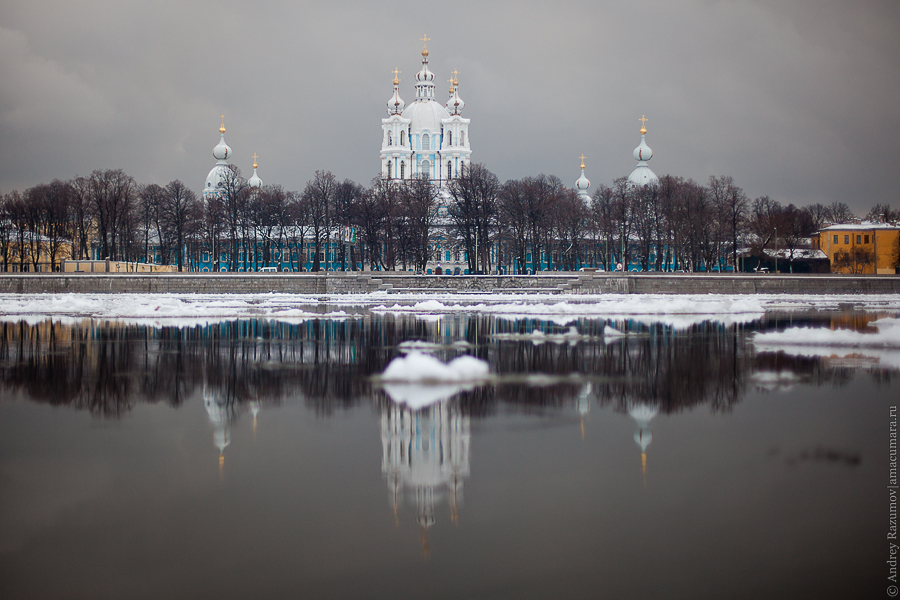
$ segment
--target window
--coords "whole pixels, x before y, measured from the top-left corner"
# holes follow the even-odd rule
[[[451,179],[452,169],[452,161],[448,161],[447,164],[447,180]]]
[[[856,238],[856,242],[857,244],[861,244],[861,235],[857,235]]]
[[[387,167],[387,178],[390,179],[392,178],[392,166],[391,162],[388,162]]]
[[[864,238],[864,242],[865,244],[869,244],[869,235],[865,235]]]
[[[421,173],[425,175],[430,177],[431,163],[427,160],[423,160],[421,163]]]
[[[844,238],[844,244],[849,244],[850,242],[850,237],[849,235],[845,235]]]
[[[404,179],[405,177],[405,161],[401,161],[400,166],[400,179]]]
[[[407,145],[406,144],[406,133],[405,131],[401,131],[400,141],[400,145],[403,146]]]
[[[430,136],[426,133],[422,135],[422,150],[430,150]]]
[[[388,132],[388,146],[392,146],[392,132]]]
[[[452,131],[451,131],[447,133],[448,137],[448,146],[452,146],[453,145],[452,138]]]
[[[464,146],[465,146],[465,131],[461,131],[463,132],[460,132],[460,140],[459,145]]]
[[[838,244],[839,242],[839,237],[836,233],[833,237],[833,242],[834,244]]]

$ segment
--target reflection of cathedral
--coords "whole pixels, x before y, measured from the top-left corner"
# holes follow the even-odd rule
[[[422,528],[423,542],[427,554],[427,529],[435,522],[434,505],[446,494],[452,520],[456,522],[462,501],[463,481],[469,474],[470,417],[463,415],[457,404],[449,401],[445,401],[414,412],[406,406],[393,403],[383,409],[381,422],[383,451],[382,471],[386,475],[392,504],[396,516],[404,489],[416,499],[417,519]]]
[[[219,393],[204,384],[203,391],[204,403],[210,423],[213,429],[213,441],[219,452],[219,465],[220,475],[223,471],[225,458],[224,452],[231,442],[231,426],[236,417],[234,401],[226,398],[225,394]],[[257,417],[262,404],[257,400],[249,401],[249,408],[253,418],[252,429],[254,442],[256,440],[257,426]]]
[[[223,395],[213,393],[204,385],[203,393],[204,403],[210,422],[213,427],[213,439],[214,443],[219,450],[219,465],[221,470],[224,464],[224,450],[230,443],[230,430],[229,423],[231,415],[231,405]]]
[[[629,415],[637,421],[638,429],[634,435],[635,441],[641,449],[642,472],[646,474],[646,466],[647,462],[646,451],[652,440],[652,433],[650,429],[650,421],[658,414],[658,406],[647,404],[642,402],[636,404],[629,409]]]

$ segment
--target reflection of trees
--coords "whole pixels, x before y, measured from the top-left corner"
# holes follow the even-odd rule
[[[434,355],[445,361],[465,352],[486,360],[501,381],[459,394],[458,404],[466,415],[488,415],[503,402],[528,412],[573,405],[588,378],[591,382],[591,397],[624,411],[634,403],[653,403],[666,413],[706,403],[721,411],[736,403],[750,386],[755,371],[792,372],[803,383],[841,385],[855,374],[851,367],[830,365],[824,359],[795,357],[779,353],[754,354],[747,326],[729,326],[706,322],[681,331],[658,323],[650,326],[628,321],[614,324],[631,335],[614,341],[602,337],[605,320],[582,320],[576,324],[578,339],[560,343],[497,339],[497,334],[530,334],[535,328],[554,335],[570,328],[535,319],[508,320],[454,313],[434,322],[405,315],[384,315],[343,319],[311,319],[295,325],[267,320],[248,320],[185,328],[129,325],[88,321],[69,326],[55,322],[0,324],[0,388],[46,403],[68,405],[104,416],[119,416],[139,402],[164,402],[177,406],[204,389],[233,405],[252,401],[274,403],[289,399],[303,401],[324,415],[383,395],[373,390],[370,376],[382,372],[404,341],[421,340],[439,344]],[[752,326],[764,330],[781,326],[765,320]],[[549,375],[543,380],[523,375]],[[466,347],[451,345],[464,340]]]

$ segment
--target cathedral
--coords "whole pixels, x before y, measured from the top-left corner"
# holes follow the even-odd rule
[[[381,175],[387,179],[408,179],[424,176],[443,187],[452,179],[459,176],[470,163],[470,151],[468,131],[469,120],[460,116],[466,103],[459,97],[457,71],[452,72],[450,81],[449,98],[444,105],[436,100],[435,85],[435,74],[428,69],[427,35],[421,39],[425,44],[422,51],[422,68],[416,75],[415,100],[408,105],[401,99],[399,89],[399,70],[394,70],[393,95],[387,103],[388,118],[382,119],[383,135],[381,153]]]

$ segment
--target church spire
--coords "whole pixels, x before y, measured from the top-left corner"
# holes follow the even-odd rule
[[[422,67],[416,76],[416,100],[421,101],[434,98],[434,74],[428,68],[428,57],[429,53],[427,49],[427,43],[430,39],[426,35],[420,40],[424,42],[422,53]]]
[[[639,145],[633,152],[633,157],[638,163],[636,167],[629,176],[629,180],[633,185],[642,186],[658,182],[658,178],[655,173],[651,170],[647,163],[651,159],[653,154],[645,139],[647,131],[645,124],[649,120],[643,115],[639,120],[642,124],[640,131],[641,137],[641,141]]]
[[[590,182],[584,174],[585,166],[584,159],[586,158],[583,154],[580,156],[581,164],[581,175],[576,181],[575,186],[577,191],[577,195],[585,201],[589,201],[590,197],[587,191],[590,186]]]
[[[255,189],[257,190],[262,187],[263,183],[257,174],[257,170],[258,166],[257,161],[258,155],[254,153],[253,158],[254,158],[253,167],[253,176],[248,180],[248,184],[251,189]]]
[[[450,97],[445,106],[452,115],[460,115],[462,110],[465,106],[465,102],[459,97],[458,88],[459,82],[457,78],[459,71],[455,69],[451,74],[452,78],[448,81],[451,83],[450,93]]]
[[[231,156],[232,152],[231,148],[226,144],[224,135],[226,130],[224,123],[224,115],[222,115],[222,123],[219,129],[220,133],[220,143],[214,148],[213,153],[219,164],[226,164],[227,159]]]
[[[399,85],[400,81],[398,76],[400,72],[396,67],[393,72],[394,76],[393,83],[393,94],[387,103],[387,108],[388,114],[392,115],[401,113],[405,107],[405,103],[399,95]]]

